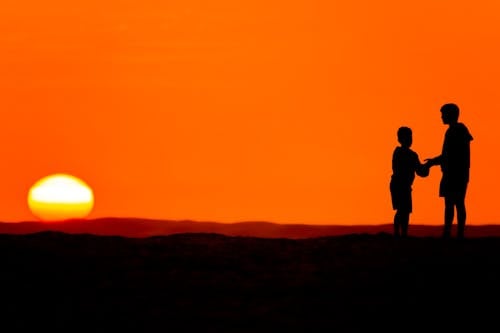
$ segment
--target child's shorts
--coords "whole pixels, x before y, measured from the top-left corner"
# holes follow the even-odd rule
[[[410,213],[412,212],[412,188],[396,186],[391,182],[390,187],[392,205],[393,209]]]

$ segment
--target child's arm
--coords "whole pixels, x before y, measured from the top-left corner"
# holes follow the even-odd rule
[[[415,174],[421,177],[426,177],[428,176],[430,172],[430,168],[428,165],[428,163],[422,164],[418,155],[415,151],[414,154],[414,164],[413,169],[414,167]]]
[[[430,167],[429,163],[423,163],[425,164],[420,163],[420,160],[417,160],[417,164],[415,169],[415,173],[419,176],[421,177],[425,177],[429,176],[430,171]]]

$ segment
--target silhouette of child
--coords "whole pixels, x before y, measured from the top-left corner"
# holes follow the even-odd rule
[[[416,174],[421,177],[428,177],[430,168],[427,164],[421,163],[417,153],[410,149],[412,142],[412,130],[408,127],[403,126],[398,129],[397,136],[400,146],[396,147],[393,153],[392,160],[392,174],[390,184],[390,189],[393,209],[396,210],[394,218],[394,235],[404,237],[408,236],[409,217],[412,210],[412,187]]]

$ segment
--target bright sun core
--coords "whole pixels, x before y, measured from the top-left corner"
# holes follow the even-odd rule
[[[84,218],[88,216],[92,210],[94,205],[94,197],[92,189],[82,180],[74,176],[67,174],[54,174],[45,177],[37,181],[30,189],[28,195],[28,205],[33,215],[44,221],[56,221],[79,218]]]

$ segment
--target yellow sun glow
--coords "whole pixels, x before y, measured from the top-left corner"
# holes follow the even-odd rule
[[[87,217],[93,209],[94,203],[94,197],[92,189],[86,183],[80,179],[71,175],[65,174],[53,174],[45,177],[36,182],[29,191],[28,196],[28,205],[32,213],[41,220],[46,221],[53,221]]]

